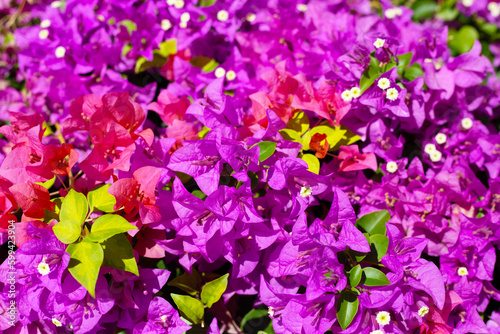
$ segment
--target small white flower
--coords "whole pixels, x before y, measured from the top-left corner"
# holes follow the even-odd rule
[[[43,40],[48,38],[49,34],[49,31],[46,29],[44,29],[39,32],[39,38]]]
[[[462,277],[462,276],[466,276],[468,275],[468,271],[466,267],[460,267],[458,270],[458,275]]]
[[[399,94],[398,91],[394,88],[391,88],[387,90],[387,96],[386,94],[387,99],[392,100],[390,101],[394,101],[398,98]]]
[[[173,6],[179,9],[182,9],[183,8],[185,4],[183,0],[176,0],[173,5],[175,5]]]
[[[176,0],[166,0],[166,1],[169,6],[173,6],[175,4]]]
[[[188,22],[190,19],[190,14],[188,12],[184,12],[186,13],[181,14],[180,19],[181,22]]]
[[[271,318],[274,317],[275,312],[275,308],[273,307],[269,307],[268,309],[268,313]]]
[[[352,90],[344,90],[341,95],[341,97],[345,102],[349,102],[352,101],[353,97],[353,95],[351,91]]]
[[[462,118],[461,124],[462,128],[466,130],[469,130],[471,127],[472,129],[473,123],[472,119],[468,118],[464,118],[463,120]]]
[[[305,4],[297,4],[297,6],[296,7],[298,11],[302,12],[306,12],[308,8],[309,7]]]
[[[390,87],[390,80],[386,78],[381,78],[378,82],[377,84],[380,89],[384,90]]]
[[[395,8],[391,8],[387,9],[384,13],[386,18],[391,19],[395,18],[397,15]]]
[[[463,6],[467,7],[471,7],[473,5],[474,1],[475,0],[462,0],[462,2]]]
[[[40,26],[42,28],[47,28],[51,26],[51,21],[49,19],[45,19],[41,21]]]
[[[256,17],[256,14],[252,13],[248,13],[246,16],[246,18],[248,22],[252,22],[255,21]]]
[[[490,2],[488,5],[488,10],[489,10],[491,15],[496,18],[500,16],[500,5],[494,2]]]
[[[44,276],[50,273],[50,268],[48,264],[44,262],[45,258],[43,261],[38,264],[37,269],[39,273],[43,276]]]
[[[169,30],[172,26],[171,22],[167,19],[163,19],[161,22],[161,29],[165,31]]]
[[[236,77],[236,75],[235,71],[231,70],[227,71],[226,75],[226,79],[229,81],[233,81]]]
[[[224,22],[228,20],[229,16],[228,12],[225,10],[220,10],[217,14],[217,19],[220,21]]]
[[[377,313],[376,320],[379,325],[384,326],[389,324],[391,319],[389,313],[385,311],[381,311]]]
[[[438,133],[435,137],[435,139],[436,143],[440,145],[446,143],[447,139],[447,138],[446,134],[442,133]]]
[[[359,87],[354,87],[350,89],[350,91],[352,95],[354,98],[358,98],[361,94],[361,91]]]
[[[429,155],[434,152],[436,151],[436,146],[434,144],[430,143],[426,144],[426,145],[424,149],[425,153],[429,154]]]
[[[60,46],[56,48],[55,53],[56,57],[59,58],[63,58],[65,56],[66,50],[63,46]]]
[[[60,327],[62,326],[62,324],[58,319],[54,318],[52,318],[52,322],[55,326]]]
[[[398,166],[396,162],[392,161],[391,161],[387,163],[386,168],[389,173],[394,173],[398,170]]]
[[[385,333],[381,330],[375,330],[369,333],[370,334],[383,334]]]
[[[418,314],[420,317],[424,317],[425,315],[429,313],[429,307],[428,307],[424,305],[425,306],[423,306],[418,310]]]
[[[383,39],[377,38],[373,45],[378,49],[378,48],[382,48],[385,44],[385,40]]]
[[[179,22],[179,27],[184,29],[187,28],[187,22],[181,22],[183,21]]]
[[[225,76],[226,72],[225,68],[219,67],[215,70],[215,74],[216,78],[220,78]]]
[[[160,317],[161,321],[165,323],[168,319],[168,316],[167,315],[163,315]]]
[[[60,1],[55,1],[51,3],[51,7],[54,8],[60,8],[62,4],[62,2]]]
[[[305,198],[310,196],[311,194],[312,196],[312,190],[310,186],[308,185],[304,186],[302,186],[300,192],[300,196]]]
[[[401,16],[403,13],[402,9],[399,7],[394,8],[395,11],[397,16]]]
[[[433,152],[429,155],[431,161],[433,162],[437,162],[441,161],[442,157],[442,153],[439,151],[437,150]]]

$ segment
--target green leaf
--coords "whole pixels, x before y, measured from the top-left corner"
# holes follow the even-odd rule
[[[411,53],[407,53],[397,56],[399,63],[397,66],[398,75],[402,78],[403,74],[404,71],[408,66],[411,62],[413,55],[413,53],[409,52]]]
[[[49,189],[53,186],[54,183],[56,178],[54,174],[54,177],[51,179],[44,182],[37,182],[36,184],[42,185],[44,188]]]
[[[454,8],[446,8],[448,9],[444,9],[436,14],[436,18],[437,17],[445,21],[451,21],[455,19],[456,19],[459,14],[459,13],[458,9]]]
[[[200,276],[197,271],[193,267],[193,273],[192,275],[186,272],[167,283],[167,285],[176,287],[184,291],[193,296],[200,292],[202,281]]]
[[[119,27],[120,25],[124,26],[127,30],[130,36],[132,33],[132,32],[137,30],[137,26],[133,21],[129,20],[124,20],[118,23]]]
[[[358,311],[359,305],[359,301],[356,295],[352,293],[348,292],[342,292],[341,296],[337,302],[337,319],[342,329],[345,330],[351,323],[356,315]]]
[[[258,145],[260,149],[259,158],[259,162],[262,162],[269,158],[275,152],[276,146],[277,145],[275,142],[263,141],[257,144]]]
[[[201,7],[206,7],[211,6],[217,1],[215,0],[200,0],[199,5]]]
[[[195,190],[192,192],[192,196],[193,195],[199,198],[199,199],[206,200],[204,199],[208,196],[200,190]]]
[[[363,269],[363,276],[361,282],[362,285],[369,286],[379,286],[390,285],[391,283],[385,274],[381,271],[375,268],[369,267],[367,267]]]
[[[153,50],[153,54],[157,54],[163,58],[167,58],[169,55],[173,55],[177,53],[176,44],[176,39],[170,39],[168,40],[163,42],[159,44],[159,49],[157,49]]]
[[[195,324],[198,324],[204,315],[204,305],[198,300],[189,296],[174,294],[170,294],[173,300],[177,306],[180,312],[182,312],[186,318]]]
[[[290,141],[301,143],[301,138],[299,133],[293,129],[290,129],[286,128],[288,129],[283,129],[279,130],[279,132],[284,139]]]
[[[134,255],[132,247],[126,236],[122,234],[118,234],[108,239],[101,243],[102,247],[104,251],[104,260],[103,264],[108,267],[115,268],[115,269],[127,271],[139,276],[137,264]]]
[[[470,51],[476,39],[479,39],[479,33],[475,28],[471,26],[466,25],[461,27],[459,31],[450,30],[449,32],[448,45],[455,53],[460,54],[466,53]]]
[[[72,219],[76,221],[81,225],[83,224],[88,213],[88,205],[86,197],[82,194],[75,191],[76,190],[71,189],[66,196],[63,201],[60,213],[60,221],[65,220]]]
[[[420,77],[424,75],[420,64],[416,63],[414,63],[404,71],[404,76],[407,80],[412,81],[418,77]]]
[[[240,328],[244,329],[243,328],[248,321],[255,319],[263,318],[268,316],[268,310],[262,309],[253,309],[245,315],[241,321]]]
[[[412,9],[414,10],[412,18],[414,21],[418,21],[422,19],[429,18],[436,12],[439,7],[439,6],[435,1],[427,0],[421,0],[412,5]]]
[[[228,281],[229,274],[226,274],[212,281],[205,284],[202,289],[201,294],[201,300],[206,306],[210,308],[214,303],[218,301],[226,289]]]
[[[310,154],[306,154],[301,157],[302,161],[303,159],[308,165],[308,170],[312,172],[312,173],[319,174],[320,166],[320,162],[318,158],[314,155]]]
[[[309,120],[306,114],[302,111],[298,111],[293,115],[292,119],[289,120],[287,124],[287,128],[294,130],[300,135],[304,133],[308,130],[310,125]]]
[[[362,93],[368,89],[374,82],[374,81],[380,77],[382,73],[380,71],[379,64],[380,64],[376,58],[372,56],[369,57],[371,57],[371,61],[369,66],[363,73],[359,86]]]
[[[69,271],[78,282],[84,286],[91,295],[91,296],[95,298],[95,286],[97,281],[99,270],[103,262],[104,254],[102,247],[98,243],[89,242],[84,239],[81,243],[70,244],[66,249],[66,252],[70,254],[71,258],[68,267]]]
[[[110,214],[106,214],[96,219],[91,228],[91,232],[85,239],[96,242],[101,242],[117,234],[123,233],[133,229],[138,229],[134,225],[130,224],[127,220],[122,217],[118,215]]]
[[[356,225],[358,228],[360,227],[365,231],[371,235],[378,234],[386,235],[386,228],[385,223],[389,221],[390,217],[388,210],[382,210],[380,211],[376,211],[365,215],[360,218],[356,221]]]
[[[327,140],[331,149],[333,149],[337,143],[341,141],[347,131],[338,126],[332,127],[328,125],[322,125],[315,127],[309,131],[311,137],[318,133],[322,134],[326,134],[327,136],[326,140]]]
[[[380,262],[381,258],[387,253],[389,243],[389,239],[384,235],[379,234],[375,234],[375,235],[370,236],[369,241],[370,239],[370,246],[375,253],[377,262]]]
[[[76,221],[72,219],[65,219],[67,220],[62,220],[53,226],[53,231],[56,236],[62,243],[66,244],[70,244],[76,241],[80,237],[81,233],[81,225]]]
[[[360,265],[358,264],[349,271],[349,283],[351,287],[355,287],[360,283],[362,276],[362,269]]]
[[[106,184],[102,186],[89,192],[87,197],[89,202],[90,212],[92,212],[96,209],[102,212],[112,212],[116,203],[116,198],[107,191],[111,186],[110,184]]]

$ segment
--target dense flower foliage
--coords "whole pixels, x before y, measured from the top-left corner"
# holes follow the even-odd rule
[[[240,333],[261,330],[267,333],[500,333],[500,295],[496,257],[500,236],[500,2],[488,0],[403,1],[335,0],[233,0],[96,0],[17,0],[0,2],[0,238],[2,245],[0,272],[0,330],[4,333]]]

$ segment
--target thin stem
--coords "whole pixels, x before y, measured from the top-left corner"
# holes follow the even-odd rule
[[[27,1],[28,0],[23,0],[19,6],[17,12],[11,16],[9,20],[6,24],[6,28],[9,29],[15,22],[20,15]]]
[[[58,174],[56,174],[57,179],[58,178],[62,185],[64,189],[68,192],[69,192],[69,190],[64,183],[64,182]]]

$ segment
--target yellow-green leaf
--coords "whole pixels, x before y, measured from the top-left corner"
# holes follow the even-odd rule
[[[88,213],[88,206],[86,197],[82,194],[77,192],[72,188],[64,198],[61,209],[60,214],[60,221],[65,220],[72,219],[76,221],[81,225],[83,224]]]
[[[214,303],[218,301],[226,289],[228,281],[229,274],[226,274],[212,281],[205,284],[202,289],[201,294],[201,300],[207,307],[211,307]]]
[[[308,170],[316,174],[319,174],[320,167],[320,163],[318,158],[315,156],[311,154],[306,154],[301,157],[308,165]]]
[[[81,225],[76,221],[72,219],[66,219],[62,220],[53,226],[53,231],[56,236],[62,243],[66,244],[70,244],[76,241],[79,237],[81,233]]]
[[[102,247],[98,243],[88,242],[84,239],[81,243],[71,244],[67,247],[66,252],[70,254],[71,258],[68,267],[69,271],[78,282],[84,286],[91,295],[91,296],[95,298],[95,288],[100,268],[103,262],[104,255]]]
[[[170,295],[177,306],[180,312],[185,315],[187,319],[191,321],[195,324],[198,324],[204,315],[204,305],[198,300],[192,297],[184,295],[172,294]]]

